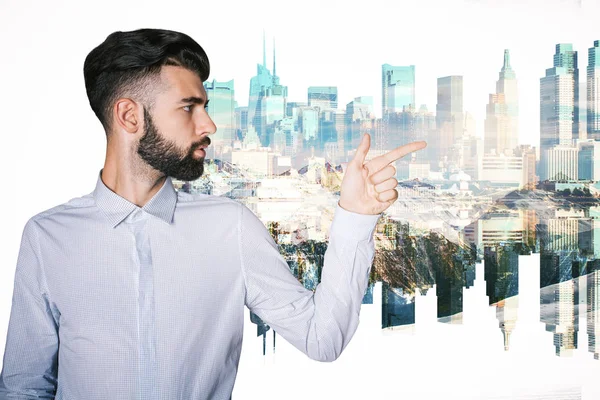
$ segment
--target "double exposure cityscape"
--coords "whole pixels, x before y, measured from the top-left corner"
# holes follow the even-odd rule
[[[309,86],[303,102],[289,101],[285,77],[278,77],[275,43],[267,66],[266,40],[263,36],[263,56],[250,83],[246,106],[238,106],[233,80],[222,82],[214,80],[204,83],[210,102],[208,110],[218,129],[207,152],[205,174],[194,182],[173,181],[178,190],[230,197],[246,205],[264,222],[296,278],[308,289],[315,290],[320,280],[328,234],[345,169],[365,131],[371,135],[372,143],[367,160],[413,140],[427,140],[427,148],[396,162],[399,198],[380,218],[375,233],[376,252],[363,307],[381,304],[381,328],[385,331],[410,330],[419,311],[414,300],[433,289],[437,298],[437,320],[445,325],[463,323],[463,294],[474,285],[477,264],[482,264],[488,305],[494,308],[503,340],[497,344],[510,352],[511,335],[519,326],[519,294],[525,291],[539,293],[539,322],[546,326],[548,352],[567,357],[575,351],[585,351],[598,360],[600,351],[600,219],[600,40],[590,40],[588,49],[576,49],[571,43],[557,43],[554,54],[547,53],[547,70],[539,72],[539,145],[522,144],[519,126],[519,72],[513,68],[510,48],[498,55],[498,75],[494,92],[489,94],[484,121],[477,121],[463,106],[463,76],[438,76],[436,110],[415,103],[417,65],[381,65],[380,93],[361,93],[347,104],[339,104],[337,86]],[[519,287],[519,258],[539,254],[539,281],[529,287]],[[266,335],[271,329],[251,313],[265,352],[276,345]],[[381,108],[375,117],[373,96],[381,96]],[[381,299],[374,299],[374,285],[381,285]],[[476,133],[476,123],[483,127],[483,136]],[[587,343],[580,341],[581,331],[586,333]]]

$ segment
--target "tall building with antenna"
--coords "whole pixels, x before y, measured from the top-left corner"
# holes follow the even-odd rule
[[[484,139],[484,153],[489,154],[491,153],[512,155],[517,147],[519,135],[518,126],[518,92],[516,75],[510,64],[510,53],[508,49],[504,51],[504,59],[503,66],[499,74],[499,78],[496,84],[496,94],[490,94],[486,115]]]
[[[262,146],[269,146],[274,132],[273,124],[282,120],[285,114],[285,104],[287,100],[287,86],[280,85],[279,77],[276,74],[276,60],[275,43],[273,40],[273,75],[268,69],[266,65],[266,38],[263,30],[263,64],[257,64],[257,75],[251,78],[250,83],[248,109],[248,124],[254,128],[258,136]]]

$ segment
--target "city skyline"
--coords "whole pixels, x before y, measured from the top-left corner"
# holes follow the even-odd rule
[[[288,84],[283,87],[287,95],[286,98],[288,103],[297,104],[303,103],[308,105],[307,96],[308,91],[312,88],[335,88],[336,92],[337,106],[337,110],[343,111],[346,105],[354,99],[358,97],[368,97],[373,98],[372,109],[372,115],[376,118],[381,118],[382,114],[381,108],[385,100],[381,100],[386,97],[385,85],[380,82],[377,88],[378,92],[374,91],[367,93],[360,93],[350,91],[346,88],[330,84],[326,85],[313,83],[308,82],[308,86],[304,90],[302,94],[298,93],[297,88],[293,88]],[[518,127],[522,124],[525,128],[517,128],[518,133],[517,135],[519,144],[531,145],[539,147],[539,141],[535,141],[535,136],[541,133],[539,127],[539,118],[536,122],[531,113],[525,115],[520,109],[536,108],[539,116],[539,105],[535,104],[536,107],[532,107],[530,103],[522,102],[523,93],[519,90],[517,95],[512,94],[516,99],[518,105],[510,110],[510,114],[514,113],[516,108],[516,116],[512,116],[515,121],[512,125]],[[419,72],[422,69],[420,65],[391,65],[387,63],[383,63],[379,66],[381,75],[381,69],[387,67],[390,71],[394,69],[403,71],[405,77],[412,75],[414,79],[412,90],[409,86],[404,89],[398,89],[400,94],[396,95],[399,99],[412,97],[417,99],[414,107],[417,111],[421,107],[425,106],[429,112],[435,113],[437,106],[437,100],[430,104],[417,100],[421,97],[432,97],[431,95],[425,96],[423,92],[420,90],[420,86],[425,86],[424,79]],[[475,122],[475,132],[476,136],[484,140],[485,136],[485,125],[487,117],[486,104],[489,104],[489,98],[486,102],[480,102],[479,106],[470,109],[463,105],[463,112],[473,117]],[[264,76],[263,80],[267,80],[271,81],[276,77],[278,83],[281,75],[273,75],[273,68],[269,68],[266,56],[267,51],[266,47],[261,50],[266,52],[263,60],[266,64],[255,63],[260,68],[256,77]],[[227,79],[234,82],[236,95],[235,100],[238,107],[247,107],[247,96],[239,88],[244,87],[244,79],[237,81],[234,79]],[[586,86],[587,82],[586,73],[580,74],[576,89],[579,96],[579,104],[587,105],[587,101],[586,97],[587,91]],[[497,63],[496,72],[501,68],[506,61],[506,51],[510,52],[510,64],[514,65],[514,56],[511,55],[516,51],[509,48],[504,48],[501,53],[497,55]],[[553,43],[553,48],[559,45],[568,45],[576,52],[581,54],[585,50],[586,56],[589,48],[594,48],[595,38],[587,39],[588,45],[585,49],[578,49],[571,43]],[[579,130],[581,124],[581,128],[584,132],[588,125],[585,106],[578,117],[576,125],[578,125],[572,129]],[[498,85],[504,85],[505,79],[495,79],[490,81],[496,89],[490,90],[486,97],[495,92],[498,93],[500,89]],[[532,78],[518,74],[517,81],[520,87],[527,84],[526,82]],[[462,75],[454,75],[463,79],[463,90],[466,91],[470,77]],[[584,71],[588,68],[587,61],[587,57],[584,57],[585,64],[580,66],[579,69]],[[296,77],[290,76],[284,76],[285,82],[294,81]],[[537,127],[535,134],[531,136],[531,126],[533,125]],[[436,82],[445,77],[439,74],[434,79]],[[540,86],[538,82],[537,89],[538,91],[537,100],[539,104],[539,94]],[[541,69],[536,77],[539,81],[539,77],[544,73]],[[251,74],[245,80],[253,82]],[[516,68],[510,68],[511,73],[515,74]],[[343,100],[343,93],[346,97],[350,97],[348,101]],[[251,83],[249,87],[251,88],[257,84]],[[550,55],[546,54],[546,61]],[[466,96],[462,95],[467,103]],[[315,82],[320,81],[315,78]]]
[[[256,65],[256,75],[250,78],[249,106],[239,106],[242,96],[235,98],[233,80],[228,81],[229,104],[235,104],[235,119],[230,105],[222,109],[215,101],[208,113],[223,121],[222,113],[228,114],[228,121],[235,121],[235,134],[231,134],[228,123],[214,136],[215,144],[209,151],[209,158],[223,158],[231,161],[230,151],[246,149],[251,141],[255,149],[261,147],[270,148],[274,155],[292,157],[291,165],[299,169],[304,157],[325,154],[329,162],[336,163],[348,161],[363,132],[369,132],[375,139],[374,147],[380,152],[414,140],[429,141],[428,149],[416,157],[420,162],[421,178],[431,178],[437,173],[466,172],[470,178],[502,183],[519,182],[519,186],[536,184],[536,173],[540,180],[563,181],[596,180],[600,177],[589,173],[600,163],[600,155],[587,140],[586,129],[596,117],[598,91],[595,85],[595,53],[599,40],[591,41],[595,47],[589,48],[588,78],[584,81],[586,97],[590,99],[591,109],[587,113],[587,102],[580,94],[578,52],[571,43],[555,44],[553,67],[545,69],[545,76],[539,79],[540,141],[526,151],[527,142],[520,139],[520,82],[511,64],[510,49],[504,49],[502,63],[494,93],[490,94],[486,109],[483,138],[477,134],[477,121],[464,106],[464,82],[468,77],[456,75],[437,78],[437,100],[434,114],[424,105],[416,109],[415,77],[418,66],[381,65],[381,80],[382,118],[377,117],[373,100],[376,96],[360,96],[345,105],[339,103],[339,88],[335,86],[308,86],[305,102],[295,102],[288,100],[288,86],[280,84],[281,79],[276,73],[276,54],[273,46],[273,69],[267,67],[266,37],[263,32],[263,62]],[[524,170],[529,158],[527,152],[540,161],[533,173],[533,165]],[[204,83],[210,96],[215,94],[214,81]],[[513,175],[508,181],[501,171],[509,171]],[[422,170],[423,161],[430,164],[430,170]],[[517,171],[523,171],[523,177],[517,176]]]
[[[339,104],[346,104],[358,96],[374,96],[374,114],[381,118],[381,65],[416,66],[416,96],[417,108],[424,103],[430,111],[436,109],[436,79],[443,76],[460,75],[465,76],[465,109],[475,117],[477,135],[483,137],[485,110],[489,94],[494,92],[498,69],[502,64],[504,49],[510,49],[513,69],[518,72],[520,87],[520,110],[519,121],[521,143],[536,145],[539,135],[539,78],[547,67],[547,62],[543,61],[558,43],[569,42],[580,52],[589,48],[595,38],[591,28],[583,22],[591,16],[585,13],[593,4],[572,8],[550,4],[541,9],[521,4],[509,9],[479,8],[452,1],[441,8],[456,17],[455,23],[443,38],[435,38],[430,34],[419,36],[419,40],[402,41],[402,46],[386,48],[385,42],[376,41],[376,32],[384,36],[385,27],[380,27],[369,34],[372,41],[368,46],[360,36],[354,42],[356,49],[370,47],[369,57],[361,57],[351,61],[347,56],[337,57],[338,54],[356,54],[343,41],[330,52],[321,46],[313,47],[310,58],[302,59],[292,57],[302,37],[294,37],[279,23],[268,25],[266,31],[268,36],[277,38],[278,74],[286,79],[290,101],[305,101],[306,91],[309,86],[338,86]],[[246,81],[251,74],[255,64],[260,62],[262,49],[262,29],[249,30],[256,33],[243,38],[247,45],[241,65],[253,65],[234,72],[229,66],[225,70],[215,67],[220,79],[234,78],[238,93],[246,93]],[[497,36],[476,38],[464,31],[480,28],[485,31],[486,17],[513,19],[513,28]],[[520,27],[527,24],[527,12],[532,12],[540,18],[543,14],[546,24],[540,26],[535,37],[519,34]],[[421,29],[434,25],[443,27],[448,24],[439,14],[419,22],[426,24]],[[426,12],[423,7],[415,4],[403,4],[407,12]],[[465,44],[457,47],[451,39],[461,34]],[[414,21],[406,21],[406,28],[400,27],[399,35],[410,26],[419,30]],[[559,20],[565,30],[551,30],[550,26]],[[475,50],[470,43],[481,43]],[[245,99],[239,98],[239,105],[244,105]],[[356,79],[350,78],[355,69]],[[343,65],[342,59],[352,64]],[[576,19],[582,23],[575,26]],[[314,60],[319,60],[317,67]]]

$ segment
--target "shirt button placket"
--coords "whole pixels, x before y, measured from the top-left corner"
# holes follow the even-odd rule
[[[146,215],[142,209],[137,209],[131,216],[131,228],[134,234],[139,265],[138,321],[140,365],[140,400],[149,400],[156,399],[157,390],[155,390],[156,380],[155,337],[154,310],[154,296],[152,260],[148,234],[146,227],[148,221]]]

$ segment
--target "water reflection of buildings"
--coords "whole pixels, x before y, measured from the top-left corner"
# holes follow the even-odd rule
[[[420,230],[411,229],[410,224],[399,221],[388,220],[383,223],[385,233],[392,239],[387,241],[387,245],[379,250],[375,257],[374,266],[376,277],[383,282],[382,301],[382,328],[397,329],[415,322],[415,294],[417,289],[423,294],[435,284],[437,300],[437,317],[440,322],[453,323],[462,323],[463,289],[472,286],[474,278],[475,258],[474,250],[466,243],[456,244],[434,231],[422,234]]]
[[[405,293],[402,288],[397,288],[391,287],[385,280],[382,284],[382,328],[401,329],[410,331],[414,331],[415,317],[415,299],[414,294]]]
[[[494,307],[506,351],[510,348],[511,336],[519,324],[519,293],[533,288],[519,287],[519,256],[540,252],[540,320],[552,334],[557,356],[569,356],[577,347],[580,311],[586,313],[588,349],[598,359],[599,348],[595,341],[600,328],[598,301],[600,289],[600,208],[587,206],[559,208],[542,196],[508,194],[496,202],[485,196],[447,191],[441,186],[418,183],[400,187],[402,198],[380,220],[375,232],[376,253],[369,285],[363,300],[365,307],[373,303],[373,288],[376,282],[382,282],[381,307],[381,327],[386,331],[413,331],[418,310],[415,299],[434,287],[437,300],[437,321],[445,323],[462,324],[464,291],[474,285],[476,261],[484,261],[483,275],[488,304]],[[215,188],[230,186],[224,193],[249,206],[267,226],[292,272],[307,289],[315,290],[320,280],[328,232],[337,198],[331,188],[340,183],[340,175],[335,171],[316,160],[301,171],[290,170],[288,174],[272,178],[264,177],[256,181],[238,176],[235,185],[228,181],[231,176],[210,168],[210,176]],[[275,333],[254,315],[250,318],[257,326],[257,334],[263,337],[263,352],[267,349],[267,332],[273,333],[273,349],[275,345]],[[588,307],[580,310],[579,297]]]
[[[557,356],[571,356],[578,345],[579,312],[587,312],[588,349],[597,358],[600,351],[595,338],[600,330],[598,296],[600,292],[600,260],[596,259],[600,249],[600,229],[598,207],[583,205],[562,209],[548,202],[537,202],[524,209],[504,201],[465,227],[459,236],[464,242],[448,242],[446,237],[421,227],[428,225],[419,217],[416,222],[382,220],[388,239],[393,238],[394,247],[381,248],[375,258],[383,265],[375,265],[382,274],[382,328],[389,330],[412,330],[415,322],[417,289],[422,293],[435,284],[438,303],[438,322],[460,322],[462,317],[462,292],[469,286],[468,267],[461,269],[455,261],[460,260],[464,266],[469,266],[468,243],[483,251],[485,285],[490,306],[496,307],[496,314],[504,339],[504,350],[510,349],[510,338],[518,322],[519,296],[519,256],[529,255],[533,252],[540,252],[540,320],[552,335]],[[585,290],[586,309],[580,307],[580,284]]]
[[[600,265],[597,263],[593,263],[593,272],[590,272],[587,277],[587,322],[588,344],[588,350],[594,354],[594,358],[599,360],[600,346],[596,341],[600,332]]]
[[[583,227],[584,215],[583,210],[556,210],[552,217],[540,220],[540,239],[541,243],[540,266],[540,318],[546,325],[546,331],[553,332],[556,355],[571,355],[572,351],[577,348],[578,324],[578,282],[575,278],[580,276],[579,241],[580,227]]]
[[[518,297],[519,292],[518,283],[518,279],[520,244],[509,243],[511,244],[501,244],[489,247],[485,247],[484,256],[484,276],[486,284],[486,293],[489,299],[489,306],[496,305],[496,316],[499,322],[499,326],[503,334],[505,351],[509,349],[509,344],[510,336],[516,325],[518,313]]]

